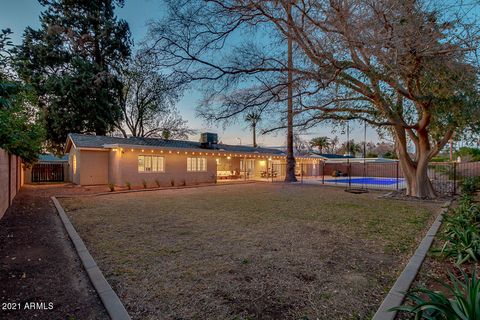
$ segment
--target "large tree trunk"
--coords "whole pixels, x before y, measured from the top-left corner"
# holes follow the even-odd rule
[[[416,144],[416,156],[413,160],[408,152],[405,130],[399,126],[395,130],[397,153],[403,173],[406,183],[406,194],[413,197],[434,199],[437,195],[428,176],[428,165],[431,155],[430,144],[428,140],[428,134],[426,131],[418,132],[418,141]]]
[[[400,160],[402,165],[403,173],[407,186],[406,190],[406,194],[413,197],[433,199],[436,198],[436,194],[431,182],[428,176],[428,164],[418,166],[410,165]]]
[[[288,39],[288,90],[287,131],[287,148],[286,167],[286,171],[285,182],[296,182],[297,180],[295,174],[295,158],[293,152],[293,86],[293,79],[292,75],[293,63],[292,52],[293,54],[292,45],[292,40],[289,34]],[[289,1],[287,10],[289,26],[292,26],[291,4]],[[291,34],[291,27],[289,27],[289,31]]]

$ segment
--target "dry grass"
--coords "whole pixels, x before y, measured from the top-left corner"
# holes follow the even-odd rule
[[[69,199],[62,199],[62,203],[97,262],[133,317],[139,319],[365,319],[371,317],[421,236],[438,205],[376,199],[378,193],[354,195],[335,188],[302,185],[264,184],[250,184],[161,191]]]

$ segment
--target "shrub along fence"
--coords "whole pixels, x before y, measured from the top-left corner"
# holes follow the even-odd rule
[[[335,185],[348,188],[400,190],[406,187],[406,183],[404,177],[399,161],[383,162],[366,161],[364,162],[343,161],[345,162],[325,162],[318,164],[306,164],[298,163],[296,167],[296,174],[297,178],[301,183]],[[464,179],[468,177],[476,177],[480,176],[480,162],[467,162],[463,163],[451,162],[433,162],[428,165],[428,175],[436,191],[441,194],[454,195],[459,193],[459,186]],[[268,169],[273,172],[268,178],[272,181],[284,181],[285,164],[275,164]]]
[[[13,155],[2,149],[0,149],[0,218],[2,218],[5,212],[8,208],[12,202],[15,196],[23,184],[23,177],[22,162],[20,157]]]

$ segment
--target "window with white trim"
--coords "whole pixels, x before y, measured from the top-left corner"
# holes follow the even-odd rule
[[[207,160],[206,158],[198,157],[187,157],[187,171],[190,172],[206,172],[207,170]]]
[[[138,158],[138,172],[165,172],[165,158],[161,156],[139,155]]]

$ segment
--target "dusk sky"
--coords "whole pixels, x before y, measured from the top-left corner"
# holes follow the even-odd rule
[[[22,34],[25,27],[30,26],[34,28],[39,28],[39,16],[43,8],[36,0],[0,0],[1,7],[0,14],[0,29],[11,28],[14,33],[13,38],[15,44],[21,43]],[[225,143],[236,144],[241,140],[242,144],[251,144],[252,140],[250,131],[243,122],[223,130],[221,126],[210,128],[206,127],[202,119],[196,118],[195,113],[195,108],[200,97],[197,90],[193,89],[185,92],[182,100],[178,103],[177,107],[182,115],[188,122],[189,126],[199,132],[208,131],[219,133],[219,139]],[[161,18],[165,13],[165,8],[161,0],[126,0],[124,8],[117,8],[117,16],[126,20],[129,24],[134,41],[136,45],[143,40],[147,32],[146,24],[149,20]],[[266,135],[259,135],[257,139],[260,145],[267,146],[281,146],[285,144],[285,135],[282,131],[276,134]],[[332,137],[337,135],[341,141],[346,140],[346,135],[339,132],[332,134],[329,125],[321,128],[317,128],[310,130],[308,135],[302,136],[306,139],[316,136],[328,136]],[[363,140],[363,126],[352,123],[350,136],[359,141]],[[367,141],[372,141],[377,142],[379,138],[374,130],[369,129],[367,132]],[[193,140],[198,140],[198,135],[190,137]]]

